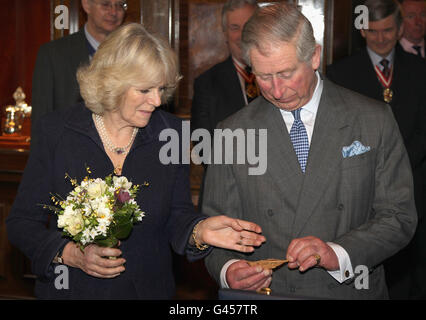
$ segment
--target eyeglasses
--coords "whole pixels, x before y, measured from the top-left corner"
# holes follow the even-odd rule
[[[109,1],[101,1],[99,2],[94,0],[90,0],[93,2],[97,5],[100,6],[103,11],[106,11],[111,10],[115,8],[115,10],[124,12],[127,10],[128,6],[127,2],[125,1],[121,1],[113,3]]]

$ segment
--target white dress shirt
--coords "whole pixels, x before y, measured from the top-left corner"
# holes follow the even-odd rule
[[[96,52],[100,44],[100,42],[99,42],[91,35],[87,29],[87,22],[84,27],[85,36],[89,43]],[[92,57],[92,56],[90,56],[89,58],[91,61]]]
[[[245,80],[237,70],[237,76],[238,76],[242,92],[241,90],[245,103],[245,105],[248,105],[248,100],[247,100],[245,84]],[[233,62],[239,66],[245,71],[246,65],[237,60],[236,58],[232,57]]]
[[[416,45],[420,47],[421,55],[424,59],[425,55],[425,41],[423,38],[422,40],[419,44],[415,44],[411,42],[405,38],[401,38],[400,41],[399,40],[401,46],[403,47],[404,51],[417,55],[418,55],[418,52],[412,47]]]
[[[374,66],[378,66],[381,71],[383,71],[384,67],[380,62],[384,59],[383,57],[377,54],[367,46],[367,51]],[[385,57],[389,62],[389,69],[392,65],[393,67],[394,60],[395,48],[393,48],[389,55]]]
[[[313,95],[310,101],[305,105],[303,107],[300,114],[302,122],[304,123],[308,136],[309,144],[311,143],[314,127],[316,117],[321,96],[323,89],[323,81],[318,72],[316,72],[317,82]],[[338,259],[339,265],[339,269],[334,271],[327,271],[330,275],[340,283],[346,281],[354,276],[353,270],[349,255],[344,248],[337,244],[330,242],[326,242],[334,251]],[[226,279],[226,272],[229,266],[239,260],[233,259],[225,263],[221,270],[220,279],[222,288],[229,288]],[[286,125],[286,126],[289,133],[294,121],[294,117],[291,112],[280,109],[281,114]]]

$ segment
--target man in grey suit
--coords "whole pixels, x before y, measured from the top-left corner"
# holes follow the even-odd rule
[[[33,124],[44,114],[59,108],[71,106],[82,100],[80,94],[76,76],[77,69],[80,65],[89,63],[91,57],[108,34],[116,29],[122,24],[127,6],[126,1],[120,0],[114,0],[110,1],[102,0],[82,0],[82,6],[87,15],[87,22],[83,29],[75,33],[60,39],[42,45],[39,50],[33,75],[32,86],[32,122]]]
[[[248,290],[254,290],[270,286],[274,294],[344,299],[373,299],[388,298],[382,262],[405,246],[414,234],[417,218],[413,195],[413,184],[409,160],[397,125],[390,109],[387,105],[338,86],[321,77],[317,70],[320,64],[321,48],[315,42],[311,25],[295,6],[287,3],[279,3],[259,9],[245,26],[242,40],[244,53],[250,62],[263,96],[256,99],[249,106],[222,122],[218,128],[267,130],[267,169],[264,175],[248,175],[249,164],[213,164],[207,172],[202,211],[213,216],[222,213],[259,223],[268,241],[251,255],[234,253],[216,248],[206,260],[208,271],[224,287]],[[288,259],[288,266],[281,267],[272,272],[257,266],[248,266],[247,261],[269,258]],[[362,276],[366,282],[354,281],[356,276]]]

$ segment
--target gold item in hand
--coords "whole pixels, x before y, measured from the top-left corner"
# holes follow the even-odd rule
[[[288,260],[272,259],[265,259],[267,260],[249,261],[248,260],[248,264],[251,266],[260,266],[264,269],[267,269],[271,270],[276,268],[288,262]]]

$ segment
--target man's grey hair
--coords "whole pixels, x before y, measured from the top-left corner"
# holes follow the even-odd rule
[[[369,17],[369,21],[375,22],[386,18],[393,15],[398,28],[402,25],[403,19],[400,4],[395,0],[367,0],[364,4],[368,9]]]
[[[247,5],[252,6],[257,8],[258,6],[257,0],[229,0],[223,5],[222,10],[222,27],[223,31],[226,31],[227,27],[227,13],[243,7]]]
[[[315,52],[316,44],[312,26],[308,19],[304,16],[296,6],[292,4],[282,2],[263,7],[256,11],[254,15],[249,20],[244,27],[242,35],[242,49],[243,57],[250,66],[250,50],[254,47],[266,56],[268,48],[281,42],[292,43],[296,46],[296,50],[299,61],[306,62],[310,62]]]

